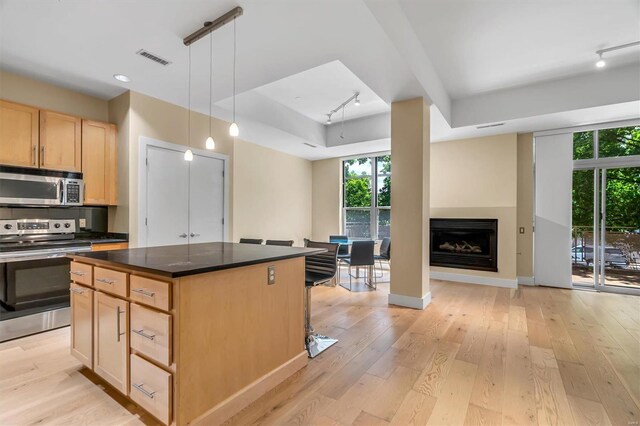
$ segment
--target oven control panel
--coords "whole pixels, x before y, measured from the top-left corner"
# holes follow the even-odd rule
[[[71,219],[19,219],[15,220],[0,220],[0,235],[22,235],[45,234],[60,234],[73,233],[76,231],[75,220]]]

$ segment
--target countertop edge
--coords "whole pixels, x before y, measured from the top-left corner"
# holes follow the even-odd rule
[[[110,265],[125,269],[142,272],[171,279],[212,272],[249,266],[301,257],[305,257],[309,255],[320,253],[327,250],[322,249],[318,249],[313,253],[297,253],[267,257],[257,260],[242,261],[230,264],[212,266],[208,267],[203,267],[187,271],[177,272],[170,272],[118,262],[111,261],[107,261],[73,253],[67,255],[70,259],[83,263],[93,263],[102,266],[108,266]]]

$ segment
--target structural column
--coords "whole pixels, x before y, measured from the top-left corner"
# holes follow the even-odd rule
[[[393,172],[391,228],[392,240],[392,260],[389,304],[399,305],[423,310],[430,303],[429,266],[430,170],[430,123],[429,108],[422,97],[391,103],[391,152]]]

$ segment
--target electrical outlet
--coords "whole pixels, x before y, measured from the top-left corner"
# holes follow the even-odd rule
[[[272,285],[276,283],[275,268],[273,265],[268,267],[268,285]]]
[[[81,218],[80,220],[79,218],[79,227],[82,228],[86,228],[86,220],[85,218]]]
[[[522,234],[526,233],[525,232],[525,228],[524,227],[520,227],[519,229],[519,233]]]

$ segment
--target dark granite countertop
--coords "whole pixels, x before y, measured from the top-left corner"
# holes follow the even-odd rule
[[[128,234],[124,233],[113,233],[109,232],[105,233],[90,233],[86,232],[84,233],[76,233],[74,239],[77,241],[87,241],[93,244],[100,244],[113,243],[128,242]]]
[[[80,253],[71,254],[70,257],[78,260],[89,259],[98,264],[107,264],[167,277],[174,278],[274,261],[310,255],[326,251],[322,249],[313,249],[305,248],[216,242],[211,243],[153,247]]]

